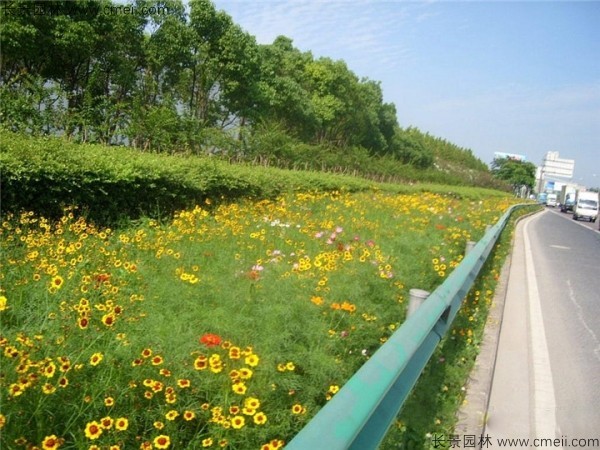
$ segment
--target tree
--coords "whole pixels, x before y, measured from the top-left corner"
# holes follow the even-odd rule
[[[317,120],[311,98],[305,66],[314,59],[309,51],[304,53],[293,47],[291,39],[279,35],[272,44],[259,46],[259,52],[260,68],[256,104],[257,119],[262,122],[261,129],[273,123],[277,130],[283,130],[293,136],[307,142],[314,136],[317,125]]]
[[[528,192],[532,190],[535,184],[535,177],[536,167],[533,163],[509,158],[495,158],[492,164],[492,174],[497,178],[507,182],[511,185],[516,195],[520,194],[521,190],[525,187]]]

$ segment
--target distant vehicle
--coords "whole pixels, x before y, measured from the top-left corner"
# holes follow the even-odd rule
[[[595,222],[598,216],[599,204],[599,195],[597,192],[577,191],[576,196],[575,204],[573,208],[573,219],[578,220],[584,218],[592,222]]]
[[[575,198],[576,192],[576,188],[570,185],[563,185],[560,192],[559,193],[558,198],[558,202],[560,206],[567,202],[567,199],[571,198],[573,203]]]
[[[545,193],[539,193],[537,197],[537,200],[538,204],[546,204],[547,194]]]
[[[574,205],[575,203],[574,198],[568,197],[565,201],[565,202],[560,205],[560,211],[564,213],[573,212]]]
[[[548,193],[546,199],[546,206],[555,207],[557,206],[557,195],[553,193]]]

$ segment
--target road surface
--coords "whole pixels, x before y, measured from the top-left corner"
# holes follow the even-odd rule
[[[535,266],[552,373],[557,408],[556,420],[560,434],[576,437],[589,437],[600,434],[600,234],[589,229],[597,224],[575,221],[568,215],[550,211],[531,220],[528,231]]]
[[[498,445],[497,438],[522,438],[531,440],[511,448],[541,448],[543,442],[532,439],[559,439],[546,448],[600,448],[600,234],[597,230],[598,224],[590,224],[573,221],[570,215],[550,209],[524,220],[519,225],[516,233],[491,391],[485,433],[493,439],[485,448],[505,448],[509,445]]]

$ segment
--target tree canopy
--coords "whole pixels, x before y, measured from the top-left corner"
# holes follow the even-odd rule
[[[533,163],[525,161],[508,158],[495,158],[492,164],[492,172],[496,177],[509,183],[515,192],[519,191],[524,187],[531,191],[534,188],[536,167]]]
[[[414,128],[402,128],[398,123],[395,105],[384,101],[381,83],[356,76],[343,61],[315,57],[294,47],[292,40],[284,36],[277,37],[272,44],[262,45],[209,0],[190,0],[186,6],[181,0],[135,0],[128,6],[108,0],[77,0],[49,1],[34,5],[26,0],[1,3],[0,120],[8,129],[35,134],[59,134],[76,141],[131,145],[142,150],[232,153],[239,157],[283,149],[264,147],[267,141],[278,147],[282,142],[318,146],[346,155],[384,157],[421,168],[432,168],[436,156],[460,158],[486,172],[485,165],[468,151],[425,134]]]

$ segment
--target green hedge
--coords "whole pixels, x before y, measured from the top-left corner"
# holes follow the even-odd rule
[[[114,224],[123,219],[134,219],[142,216],[161,217],[210,199],[215,203],[240,198],[271,198],[290,191],[355,191],[371,189],[381,189],[393,192],[409,192],[428,191],[475,199],[496,195],[505,196],[504,192],[470,187],[416,184],[406,185],[378,183],[357,177],[318,172],[291,170],[233,164],[215,158],[144,153],[130,148],[72,143],[56,137],[35,138],[0,130],[1,209],[3,214],[31,211],[52,219],[60,217],[65,207],[76,205],[91,220],[99,224]]]
[[[234,165],[211,158],[173,156],[143,153],[129,148],[70,143],[58,138],[31,138],[0,130],[1,207],[3,212],[33,211],[50,218],[60,217],[65,206],[76,205],[85,211],[89,218],[100,223],[113,223],[121,218],[154,217],[167,214],[203,201],[207,198],[217,201],[246,197],[269,198],[291,190],[366,190],[372,183],[357,178],[336,176],[319,173],[291,171]]]

